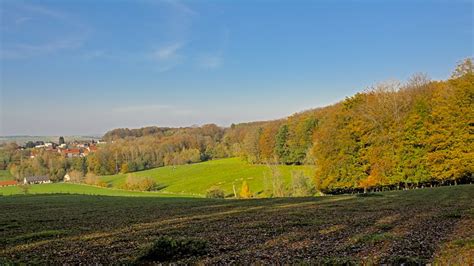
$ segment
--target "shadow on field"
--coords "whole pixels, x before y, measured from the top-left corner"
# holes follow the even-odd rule
[[[154,247],[159,252],[147,257],[147,261],[163,261],[158,253],[170,252],[169,260],[185,263],[201,262],[206,263],[248,263],[252,262],[295,263],[301,262],[324,263],[429,263],[435,255],[443,252],[444,243],[455,240],[460,224],[472,226],[472,200],[474,185],[456,187],[382,193],[380,197],[357,197],[353,195],[332,196],[312,198],[291,198],[236,200],[193,199],[187,198],[153,198],[65,195],[10,196],[0,198],[0,240],[0,262],[107,263],[116,262],[131,263],[144,256],[144,252]],[[202,243],[206,248],[197,252],[185,243]],[[472,239],[472,232],[462,238]]]

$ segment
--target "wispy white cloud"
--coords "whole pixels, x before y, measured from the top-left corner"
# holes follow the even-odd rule
[[[33,44],[17,43],[8,47],[2,48],[0,51],[0,59],[22,59],[29,58],[35,56],[54,53],[62,50],[73,49],[81,47],[85,40],[84,36],[71,39],[62,39],[56,40],[41,44]]]
[[[160,46],[149,53],[148,59],[154,60],[155,68],[158,72],[167,72],[185,63],[189,63],[188,59],[193,57],[184,50],[187,44],[191,30],[193,24],[200,14],[188,4],[182,2],[177,0],[149,0],[149,3],[159,6],[160,9],[166,10],[166,15],[163,17],[164,21],[161,26],[166,25],[165,30],[161,35],[165,36],[168,44]]]
[[[214,69],[218,68],[222,65],[223,61],[223,58],[221,54],[209,54],[207,55],[203,55],[199,57],[198,56],[197,63],[198,67],[205,69]]]
[[[99,58],[107,57],[106,53],[102,50],[94,50],[90,51],[86,51],[86,52],[82,54],[82,58],[86,59],[87,60],[91,60]]]
[[[185,61],[185,57],[180,51],[184,46],[184,42],[175,42],[170,44],[162,46],[152,52],[148,57],[155,62],[157,71],[160,72],[166,72],[173,69],[178,66]]]
[[[205,69],[215,69],[219,68],[223,65],[224,61],[224,53],[228,45],[230,33],[230,30],[226,27],[224,27],[221,32],[220,37],[216,42],[217,49],[215,51],[201,54],[202,55],[197,56],[196,60],[196,64],[198,68]]]
[[[152,57],[157,60],[163,61],[173,59],[179,56],[178,51],[183,47],[183,43],[181,42],[177,42],[172,44],[161,47],[157,49],[152,53]]]
[[[32,13],[38,14],[54,18],[63,20],[68,18],[68,16],[66,13],[41,6],[27,3],[23,3],[19,2],[21,3],[17,3],[17,7],[24,10],[28,11]]]
[[[13,32],[18,35],[24,34],[26,40],[19,42],[14,39],[3,39],[0,51],[0,59],[24,59],[36,56],[55,53],[59,51],[76,49],[82,46],[86,40],[90,30],[83,24],[70,17],[67,13],[39,5],[21,2],[12,2],[3,9],[2,13],[8,15],[8,18],[0,28],[1,31]],[[48,36],[52,36],[44,40],[40,40],[26,31],[29,26],[37,28],[44,24],[61,25],[61,27],[54,28],[48,28]],[[35,25],[32,23],[26,23],[35,19]]]
[[[195,10],[190,7],[190,6],[185,4],[180,1],[176,0],[164,0],[165,4],[166,3],[178,11],[188,15],[199,15],[199,13]]]

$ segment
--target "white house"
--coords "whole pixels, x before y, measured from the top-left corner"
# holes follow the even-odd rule
[[[28,176],[30,177],[25,177],[23,181],[24,184],[38,184],[51,183],[51,180],[46,176]]]
[[[66,173],[64,177],[63,178],[64,183],[65,182],[69,182],[71,179],[71,178],[69,174],[70,173]]]

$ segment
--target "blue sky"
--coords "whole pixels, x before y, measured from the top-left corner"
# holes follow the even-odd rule
[[[404,80],[416,72],[424,72],[434,79],[446,79],[458,61],[473,54],[473,1],[185,1],[113,1],[109,0],[31,1],[1,0],[0,31],[1,114],[0,135],[55,135],[100,134],[115,127],[138,127],[150,125],[173,126],[213,123],[226,126],[230,123],[281,118],[296,112],[333,103],[379,82],[390,80]]]

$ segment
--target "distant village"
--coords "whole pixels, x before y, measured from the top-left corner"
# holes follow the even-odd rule
[[[63,137],[59,137],[58,143],[53,142],[35,141],[29,141],[23,146],[19,146],[19,149],[30,149],[30,157],[34,158],[42,151],[50,152],[54,153],[58,153],[62,155],[66,158],[85,157],[91,153],[96,151],[98,145],[105,144],[106,142],[101,140],[81,141],[74,141],[66,143]]]
[[[58,153],[66,158],[85,157],[98,150],[98,145],[105,144],[107,143],[101,140],[79,141],[75,140],[70,142],[65,142],[64,137],[59,137],[58,143],[41,141],[29,141],[22,145],[18,146],[18,150],[28,150],[30,158],[34,158],[42,152]],[[25,176],[21,182],[14,180],[6,180],[0,181],[0,187],[11,186],[15,186],[21,184],[29,185],[30,184],[38,184],[51,183],[51,180],[45,175],[40,176]],[[66,173],[63,180],[65,182],[70,181],[70,176]]]

